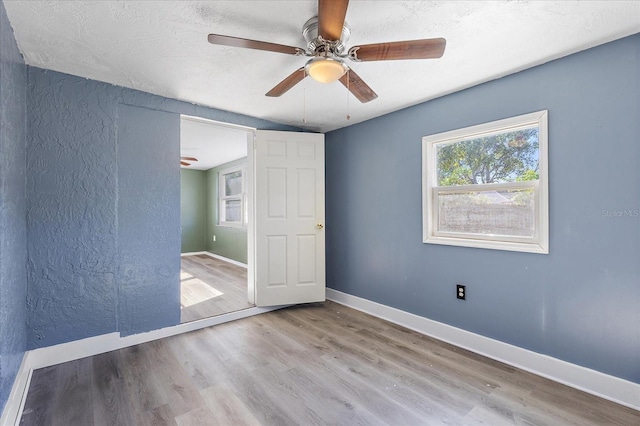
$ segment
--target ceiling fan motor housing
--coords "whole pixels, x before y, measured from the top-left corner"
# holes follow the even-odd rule
[[[318,33],[318,18],[317,16],[310,19],[304,24],[302,32],[306,42],[307,42],[308,51],[316,54],[324,54],[324,56],[333,54],[337,55],[341,55],[344,51],[351,32],[350,28],[346,22],[344,22],[341,34],[340,40],[323,40]]]

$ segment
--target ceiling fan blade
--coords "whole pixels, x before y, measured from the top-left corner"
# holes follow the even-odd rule
[[[350,69],[340,78],[340,82],[361,102],[366,103],[373,100],[379,96],[351,69]]]
[[[220,45],[252,49],[275,52],[296,55],[301,55],[305,53],[305,49],[273,43],[240,38],[215,34],[208,34],[208,41],[213,44]]]
[[[318,34],[325,40],[340,40],[348,6],[348,0],[318,0]]]
[[[181,160],[194,161],[198,162],[198,159],[194,157],[180,157]]]
[[[442,56],[445,50],[446,42],[445,38],[435,38],[433,39],[426,39],[372,44],[352,47],[349,51],[349,56],[352,60],[359,61],[372,61],[393,60],[416,59],[425,59],[438,58]]]
[[[306,77],[306,73],[303,67],[295,71],[279,83],[265,95],[273,98],[274,97],[278,97],[284,94],[294,86],[300,82]]]
[[[180,161],[180,165],[185,166],[190,166],[190,163],[184,162],[185,161]]]

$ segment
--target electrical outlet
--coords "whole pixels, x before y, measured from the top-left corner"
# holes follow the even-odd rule
[[[456,293],[457,299],[466,300],[466,286],[458,284],[456,286]]]
[[[213,235],[213,242],[216,242],[216,237],[217,236]]]

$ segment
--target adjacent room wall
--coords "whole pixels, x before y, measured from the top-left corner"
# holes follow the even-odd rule
[[[26,302],[27,280],[26,271],[27,249],[26,213],[27,209],[25,192],[26,178],[26,67],[16,44],[12,29],[6,15],[4,4],[0,1],[0,414],[3,411],[19,368],[26,348]]]
[[[640,35],[635,35],[416,106],[326,134],[327,284],[332,288],[640,384],[640,86]],[[422,244],[421,140],[423,136],[545,109],[549,110],[550,254],[544,255],[438,245]],[[455,298],[455,283],[467,284],[467,301]]]
[[[237,165],[246,164],[247,157],[209,169],[205,171],[181,169],[181,205],[182,253],[206,251],[243,263],[247,263],[247,228],[233,228],[218,225],[218,176],[220,171]],[[215,234],[216,242],[212,241]]]
[[[217,166],[207,171],[206,177],[208,197],[207,206],[207,251],[242,263],[247,263],[247,229],[219,226],[218,221],[219,212],[218,207],[218,195],[219,191],[218,178],[219,172],[225,169],[247,163],[247,157],[240,159]],[[213,235],[217,237],[213,243]]]
[[[192,170],[180,168],[180,198],[181,202],[180,206],[181,224],[181,253],[206,251],[207,247],[207,215],[208,193],[206,185],[206,171],[200,170]]]
[[[199,106],[61,73],[28,67],[27,109],[28,125],[27,165],[28,239],[28,329],[27,348],[32,349],[117,331],[127,333],[143,331],[167,325],[149,323],[151,305],[148,301],[152,287],[137,291],[130,284],[126,269],[118,261],[119,247],[130,243],[128,235],[118,229],[118,176],[122,177],[122,166],[133,173],[131,165],[134,161],[140,169],[137,173],[161,173],[163,168],[172,175],[171,188],[154,195],[171,200],[174,183],[179,188],[179,162],[161,163],[146,158],[119,160],[117,136],[119,105],[128,105],[175,114],[184,114],[261,129],[284,130],[299,130],[263,120]],[[167,210],[156,208],[142,210],[137,220],[141,223],[175,217],[174,227],[166,232],[180,231],[178,198]],[[126,313],[133,317],[122,317],[118,297],[121,281],[127,281],[127,293],[136,298],[127,302]],[[179,273],[179,261],[173,269],[151,271],[164,283],[170,275]],[[149,114],[153,122],[139,123],[150,128],[162,121],[162,114]],[[143,265],[133,265],[138,278]],[[173,247],[167,247],[162,255],[172,255]],[[179,241],[173,255],[179,260]],[[171,289],[162,288],[163,294],[174,294]],[[148,189],[144,184],[138,189],[143,192]],[[147,139],[131,143],[148,143]],[[179,147],[179,135],[174,146]],[[179,303],[174,308],[179,314]]]

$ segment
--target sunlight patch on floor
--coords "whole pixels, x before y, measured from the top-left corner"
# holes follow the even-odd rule
[[[181,271],[181,307],[184,308],[218,297],[224,294],[197,278],[188,279],[189,274]]]

